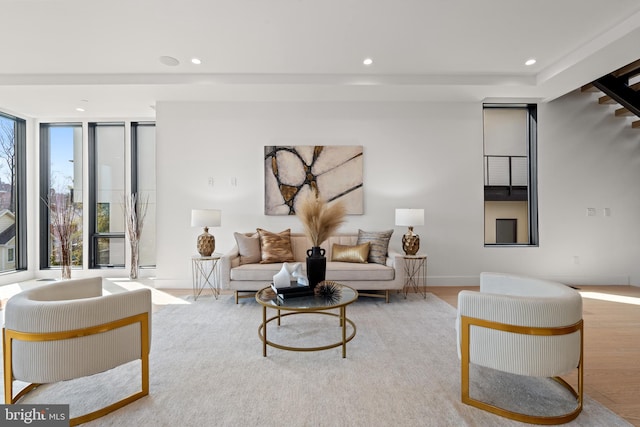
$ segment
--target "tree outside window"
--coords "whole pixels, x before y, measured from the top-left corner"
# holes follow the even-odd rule
[[[15,121],[0,114],[0,271],[8,271],[16,269],[15,260],[16,228],[15,212],[16,182],[16,163],[15,159],[16,147],[15,130],[16,128]]]

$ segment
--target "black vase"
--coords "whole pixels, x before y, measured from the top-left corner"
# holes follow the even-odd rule
[[[307,249],[306,270],[310,288],[314,289],[317,284],[325,280],[326,270],[326,264],[325,249],[315,246],[308,250]]]

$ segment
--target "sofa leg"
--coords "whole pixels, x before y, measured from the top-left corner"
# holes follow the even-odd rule
[[[237,290],[234,290],[235,302],[237,304],[239,303],[239,299],[238,292]]]
[[[388,289],[384,291],[384,297],[387,302],[388,305],[389,303],[389,289]]]

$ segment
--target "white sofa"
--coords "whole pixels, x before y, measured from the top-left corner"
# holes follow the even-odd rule
[[[387,256],[385,264],[369,263],[332,262],[332,244],[347,245],[355,245],[358,239],[358,233],[332,235],[320,246],[326,250],[325,255],[327,259],[326,279],[346,285],[358,290],[360,295],[369,296],[384,297],[388,303],[390,291],[403,289],[404,283],[404,259],[402,254],[390,251]],[[251,296],[257,291],[269,285],[274,275],[280,271],[282,263],[263,264],[259,263],[240,264],[239,246],[235,245],[229,252],[223,255],[220,261],[220,282],[222,289],[233,290],[237,304],[239,298]],[[303,270],[306,270],[306,252],[312,245],[303,233],[291,233],[290,238],[294,261],[303,263]],[[246,237],[256,233],[243,233]],[[250,293],[242,296],[238,293]]]
[[[583,392],[583,328],[581,295],[575,289],[557,282],[500,273],[480,273],[480,291],[461,291],[458,296],[458,313],[456,323],[456,330],[458,334],[458,354],[461,360],[461,396],[464,403],[510,418],[530,423],[543,424],[556,424],[565,423],[577,417],[582,408]],[[514,412],[471,398],[469,390],[469,364],[477,365],[513,374],[536,377],[551,377],[567,388],[578,400],[575,409],[566,414],[555,416],[543,416]],[[559,377],[578,369],[577,391]]]

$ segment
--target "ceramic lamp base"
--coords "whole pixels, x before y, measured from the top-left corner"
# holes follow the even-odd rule
[[[198,236],[197,245],[197,249],[200,255],[204,257],[211,256],[215,249],[215,240],[214,236],[208,233],[208,228],[204,228],[204,233]]]
[[[409,227],[409,231],[403,235],[402,240],[402,244],[404,252],[408,255],[414,255],[418,252],[420,245],[420,239],[418,235],[414,233],[412,227]]]

